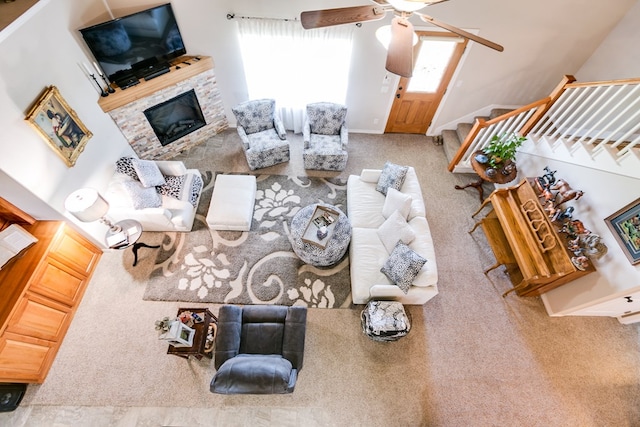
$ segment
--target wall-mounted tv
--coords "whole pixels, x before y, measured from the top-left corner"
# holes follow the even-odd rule
[[[165,66],[170,60],[185,54],[186,50],[170,3],[159,6],[89,27],[80,30],[84,40],[102,69],[109,79],[116,82],[126,81],[134,76],[138,78],[144,77],[156,66]]]

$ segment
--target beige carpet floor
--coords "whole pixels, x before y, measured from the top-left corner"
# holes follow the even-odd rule
[[[139,266],[132,268],[132,251],[105,252],[44,385],[30,386],[18,413],[0,414],[0,423],[11,420],[17,425],[47,425],[45,419],[54,419],[61,425],[252,425],[417,426],[640,426],[640,325],[625,326],[610,318],[548,317],[539,298],[500,297],[510,286],[501,267],[486,276],[481,272],[494,261],[481,231],[468,235],[473,222],[470,216],[480,204],[475,190],[454,191],[454,185],[466,183],[473,177],[448,173],[442,149],[423,136],[351,134],[348,168],[341,176],[359,172],[363,168],[380,168],[386,160],[415,166],[421,182],[434,241],[439,271],[439,295],[423,306],[409,306],[414,327],[408,336],[395,343],[380,343],[369,340],[361,333],[359,316],[362,306],[337,310],[309,309],[305,361],[294,394],[283,396],[223,396],[210,394],[207,387],[215,369],[210,361],[185,360],[166,354],[167,346],[158,340],[153,321],[172,314],[185,303],[143,301],[144,282],[156,256],[153,249],[141,249]],[[229,130],[180,156],[190,167],[240,173],[248,170],[235,130]],[[303,175],[300,135],[289,134],[292,162],[265,169],[261,173]],[[146,233],[143,240],[153,244],[159,233]],[[313,175],[334,176],[325,172],[308,173]],[[216,314],[219,306],[208,305]]]

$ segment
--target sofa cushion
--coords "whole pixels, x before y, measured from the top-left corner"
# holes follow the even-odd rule
[[[399,241],[389,257],[383,266],[381,271],[406,294],[409,290],[415,277],[416,277],[427,260],[411,249],[405,244]]]
[[[236,117],[237,122],[245,131],[247,135],[274,128],[275,100],[271,99],[262,99],[258,100],[253,100],[242,103],[232,108],[232,111]]]
[[[389,218],[394,211],[398,211],[405,220],[408,217],[411,210],[412,201],[412,197],[410,195],[402,193],[394,188],[388,188],[387,193],[384,204],[382,209],[382,213],[385,218]]]
[[[385,195],[387,192],[387,188],[394,188],[397,190],[401,190],[403,184],[408,170],[408,166],[401,166],[387,161],[384,166],[377,184],[376,189],[378,191]]]
[[[211,381],[210,390],[215,393],[226,394],[281,394],[290,392],[295,382],[296,371],[292,369],[291,362],[279,355],[240,354],[225,361],[220,367]]]
[[[123,185],[133,205],[134,209],[156,208],[162,206],[162,200],[155,187],[144,188],[140,182],[131,180],[133,181],[124,181]]]
[[[137,175],[138,179],[144,187],[151,187],[160,186],[166,183],[165,179],[160,170],[154,161],[137,159],[133,158],[132,161],[133,168]]]
[[[400,213],[396,210],[389,217],[377,230],[378,235],[386,250],[389,254],[392,253],[398,241],[408,244],[412,242],[416,237],[415,233]]]

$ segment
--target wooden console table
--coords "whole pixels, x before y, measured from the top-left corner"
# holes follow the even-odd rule
[[[477,222],[470,232],[481,226],[493,251],[497,261],[495,265],[488,269],[485,273],[502,264],[510,266],[509,275],[515,292],[520,296],[537,296],[596,270],[591,263],[583,270],[578,269],[571,260],[571,254],[566,247],[565,239],[560,237],[543,208],[530,182],[523,179],[517,186],[496,189],[472,216],[473,218],[490,202],[493,208],[484,218]]]

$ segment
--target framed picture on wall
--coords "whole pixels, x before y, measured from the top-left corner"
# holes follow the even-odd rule
[[[26,119],[47,142],[54,151],[64,160],[68,167],[73,166],[92,134],[79,119],[74,111],[63,98],[55,86],[50,86],[43,92],[27,115]]]
[[[605,219],[606,223],[623,249],[623,251],[629,260],[634,265],[640,263],[640,198],[620,209]]]

